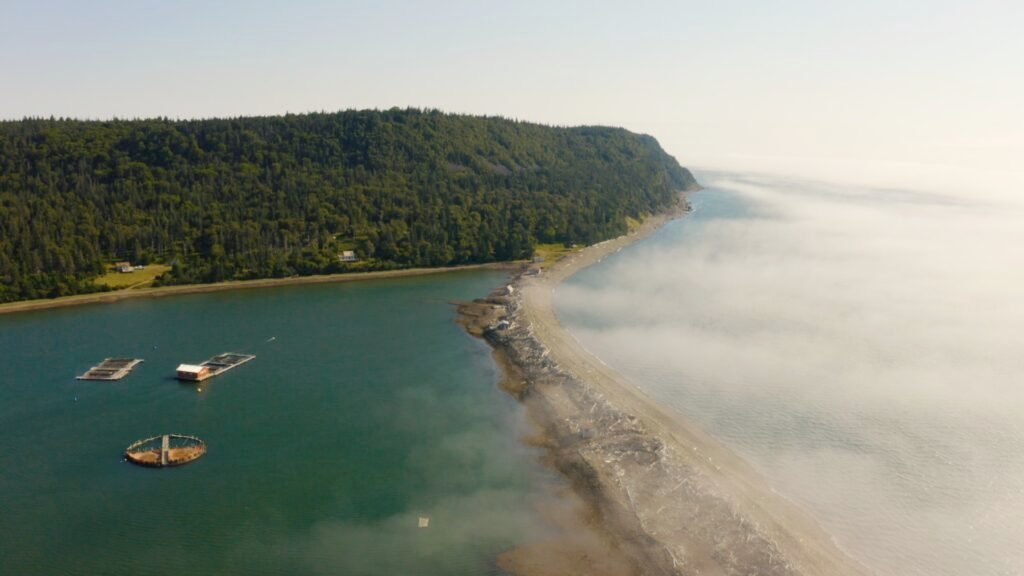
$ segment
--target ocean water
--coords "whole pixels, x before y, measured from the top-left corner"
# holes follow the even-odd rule
[[[448,300],[478,297],[504,281],[502,272],[475,272],[358,283],[276,288],[131,301],[0,317],[0,575],[362,574],[500,574],[493,561],[499,552],[544,532],[534,511],[551,476],[537,464],[537,453],[519,442],[524,419],[519,405],[495,386],[498,375],[487,346],[456,327]],[[206,440],[210,449],[204,458],[180,468],[144,469],[122,461],[122,450],[134,440],[163,433],[194,434]],[[257,359],[198,387],[173,380],[174,367],[183,362],[198,362],[226,350],[257,354]],[[133,374],[118,382],[79,382],[73,377],[109,355],[145,358]],[[429,529],[416,528],[419,516],[430,517]]]
[[[570,279],[556,294],[557,313],[584,345],[650,395],[704,428],[756,466],[773,488],[809,511],[846,551],[882,576],[1003,576],[1024,574],[1024,354],[1021,347],[1024,328],[1024,210],[988,195],[942,195],[923,190],[876,189],[779,178],[707,173],[698,176],[708,189],[691,197],[696,212]]]

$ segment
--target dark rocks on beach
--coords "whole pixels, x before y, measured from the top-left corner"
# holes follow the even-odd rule
[[[695,465],[692,454],[679,454],[680,446],[669,448],[660,437],[647,431],[640,420],[610,404],[592,386],[560,367],[521,315],[521,290],[502,289],[476,302],[459,304],[461,323],[492,346],[517,384],[510,390],[523,401],[543,428],[553,465],[569,479],[576,491],[590,506],[638,574],[694,574],[792,576],[808,573],[791,565],[772,538],[764,534],[756,522],[740,513],[732,501],[717,490],[716,482],[708,477],[707,465]]]

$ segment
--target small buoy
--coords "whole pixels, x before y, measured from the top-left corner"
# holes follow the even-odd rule
[[[421,528],[425,528],[429,527],[429,523],[430,521],[428,517],[419,517],[418,522],[418,527]]]
[[[199,387],[197,390],[197,393],[201,393],[202,391],[201,387],[200,389]]]

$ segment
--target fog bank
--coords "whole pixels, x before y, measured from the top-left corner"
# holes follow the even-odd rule
[[[708,173],[698,175],[709,189],[695,196],[696,214],[671,225],[649,241],[617,255],[559,288],[558,311],[582,343],[651,394],[699,423],[756,464],[777,489],[810,509],[843,546],[883,575],[1024,574],[1024,533],[1018,519],[1024,516],[1023,391],[1018,384],[1024,361],[1018,352],[1024,317],[1019,295],[1024,291],[1024,214],[1004,191],[953,194],[928,188],[874,188],[787,179]]]

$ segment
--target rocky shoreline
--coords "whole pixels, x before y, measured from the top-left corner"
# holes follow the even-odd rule
[[[135,298],[158,298],[170,296],[248,289],[313,284],[341,283],[440,274],[483,269],[510,270],[521,268],[521,264],[516,262],[496,262],[490,263],[431,268],[411,268],[392,270],[301,276],[247,280],[235,280],[204,284],[189,284],[139,288],[126,288],[117,290],[51,298],[0,303],[0,314],[18,313],[91,304],[109,304]]]
[[[535,277],[532,272],[518,274],[511,283],[480,300],[458,304],[460,325],[489,343],[506,375],[502,387],[521,400],[540,429],[550,463],[569,480],[576,495],[584,502],[596,524],[592,526],[609,545],[608,550],[620,564],[611,574],[690,574],[779,576],[868,574],[866,570],[848,558],[804,512],[775,494],[747,464],[713,439],[660,408],[619,375],[589,354],[558,325],[551,302],[551,290],[563,279],[608,253],[653,231],[672,214],[649,223],[644,231],[590,248]],[[557,573],[543,568],[548,563],[566,564],[566,558],[534,558],[525,563],[505,562],[510,571],[521,575]],[[596,573],[582,568],[568,571],[563,568],[558,573]]]

